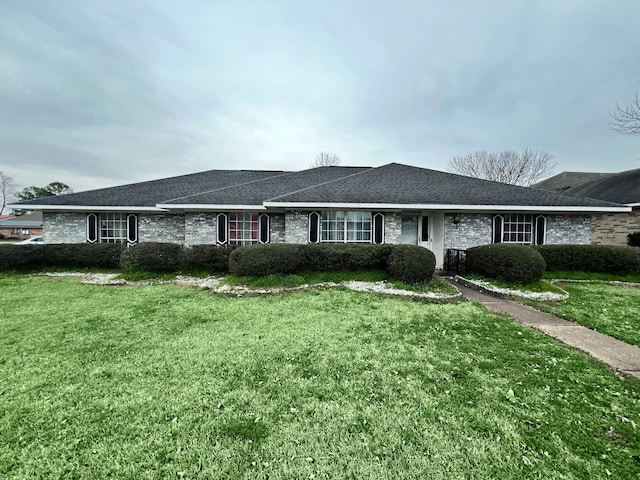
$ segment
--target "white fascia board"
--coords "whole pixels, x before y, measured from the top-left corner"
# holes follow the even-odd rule
[[[240,205],[196,204],[157,204],[157,207],[167,210],[194,211],[224,211],[222,212],[231,211],[261,211],[267,208],[263,205]]]
[[[640,203],[628,203],[630,204],[625,204],[633,208],[635,207],[639,207],[640,205]]]
[[[73,211],[96,212],[166,212],[167,210],[158,207],[140,206],[98,206],[86,205],[82,206],[68,205],[36,205],[32,204],[28,205],[13,204],[8,206],[11,208],[26,210],[59,211]]]
[[[439,204],[393,204],[371,203],[332,203],[310,202],[264,202],[265,208],[276,208],[323,209],[351,209],[374,210],[425,210],[462,211],[506,211],[523,212],[527,211],[542,212],[580,212],[584,213],[599,212],[631,212],[631,206],[608,207],[566,206],[529,206],[507,205],[461,205]]]

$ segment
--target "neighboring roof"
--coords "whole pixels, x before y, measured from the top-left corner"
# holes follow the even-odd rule
[[[0,220],[0,228],[42,228],[43,224],[43,213],[40,211],[32,213],[18,216],[14,216],[8,219]]]
[[[640,205],[640,169],[634,169],[614,174],[605,178],[598,179],[566,190],[565,194],[583,198],[589,198],[602,200],[629,205]]]
[[[590,181],[599,179],[615,175],[615,173],[597,172],[571,172],[565,171],[544,180],[536,184],[532,185],[532,187],[551,191],[562,192],[572,187],[580,185]]]
[[[22,202],[15,205],[48,210],[75,210],[124,209],[142,211],[241,209],[272,208],[375,208],[400,209],[404,207],[419,209],[481,209],[560,211],[629,211],[628,207],[600,200],[573,197],[549,191],[511,185],[427,169],[393,163],[379,167],[322,167],[295,172],[281,172],[217,170],[147,182]]]

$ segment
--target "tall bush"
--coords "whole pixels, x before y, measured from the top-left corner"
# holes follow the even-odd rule
[[[416,245],[393,245],[388,256],[388,272],[394,277],[408,284],[416,284],[429,281],[431,280],[435,271],[435,266],[436,262],[435,255],[429,250]]]

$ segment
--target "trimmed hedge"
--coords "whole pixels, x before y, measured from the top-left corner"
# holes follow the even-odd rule
[[[6,245],[0,246],[0,271],[13,270],[38,270],[51,267],[60,268],[118,268],[120,257],[123,247],[118,244],[83,244],[52,244],[30,245]]]
[[[292,244],[260,244],[252,245],[242,246],[234,250],[229,257],[229,273],[241,276],[263,276],[271,274],[289,274],[297,272],[304,269],[304,260],[302,252],[302,245]]]
[[[621,246],[595,245],[546,245],[536,247],[547,263],[547,269],[557,271],[581,271],[598,273],[627,274],[640,273],[640,253],[636,248]]]
[[[303,261],[305,270],[320,271],[362,270],[375,269],[386,269],[387,265],[387,259],[389,255],[391,247],[390,245],[368,245],[346,244],[323,244],[317,243],[303,245],[302,252],[304,256]]]
[[[229,255],[239,246],[219,246],[207,244],[202,244],[185,248],[182,269],[187,271],[192,270],[204,270],[211,273],[224,273],[228,272],[229,266]]]
[[[306,270],[318,271],[365,270],[376,269],[385,269],[393,276],[407,283],[417,283],[430,280],[435,272],[435,256],[429,250],[413,245],[392,245],[314,244],[299,245],[293,244],[266,244],[243,246],[233,251],[230,256],[229,273],[242,276],[261,276],[273,274],[291,274]]]
[[[394,245],[390,253],[387,261],[388,265],[388,272],[394,277],[408,284],[416,284],[430,281],[434,275],[436,261],[435,256],[432,251],[416,245]]]
[[[545,260],[542,255],[531,246],[512,244],[490,244],[471,248],[467,250],[466,263],[467,272],[480,274],[490,278],[503,279],[510,282],[524,284],[530,283],[540,280],[544,273],[546,265]]]
[[[634,232],[627,235],[627,242],[629,246],[633,246],[638,247],[640,246],[640,232]]]
[[[137,270],[158,273],[171,273],[179,271],[184,258],[184,250],[181,245],[172,243],[150,242],[146,243],[139,243],[123,251],[120,260],[120,267],[125,270]]]

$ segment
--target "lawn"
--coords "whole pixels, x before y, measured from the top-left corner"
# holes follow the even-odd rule
[[[582,283],[564,282],[556,284],[569,293],[569,297],[561,302],[555,304],[548,302],[532,302],[533,305],[548,312],[561,317],[573,320],[583,325],[631,344],[640,345],[640,317],[639,313],[640,299],[640,288],[608,284],[603,282],[596,281]]]
[[[640,474],[640,381],[619,379],[607,367],[534,330],[528,329],[469,302],[436,305],[343,290],[314,290],[283,296],[229,298],[186,287],[162,285],[119,287],[80,284],[73,279],[53,279],[25,276],[0,276],[0,462],[0,478],[166,478],[261,479],[346,478],[359,479],[552,478],[637,478]]]

